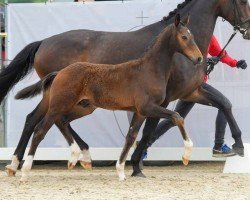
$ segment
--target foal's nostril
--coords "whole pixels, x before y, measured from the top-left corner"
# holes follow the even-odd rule
[[[198,60],[199,64],[200,63],[203,61],[202,57],[199,57]]]

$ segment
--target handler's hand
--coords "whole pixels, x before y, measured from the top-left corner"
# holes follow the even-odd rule
[[[220,58],[216,56],[208,58],[207,59],[207,64],[209,64],[216,65],[220,60]]]
[[[236,63],[237,68],[246,69],[247,68],[247,64],[245,60],[241,60],[237,62],[237,65]]]

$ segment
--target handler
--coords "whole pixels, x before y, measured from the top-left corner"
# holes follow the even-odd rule
[[[235,155],[234,151],[224,143],[224,139],[227,121],[222,111],[218,110],[217,119],[216,117],[215,143],[213,149],[213,157],[227,157]],[[229,56],[226,51],[223,52],[221,59],[217,57],[222,49],[219,44],[215,36],[212,36],[208,50],[208,52],[212,57],[207,60],[208,64],[216,64],[220,61],[224,63],[233,68],[238,68],[245,69],[247,68],[247,64],[245,60],[241,60],[237,61]],[[149,143],[151,145],[162,135],[175,125],[171,121],[165,119],[159,123],[152,138]],[[195,103],[179,100],[176,106],[174,112],[178,112],[184,119],[193,107]],[[205,90],[210,91],[214,89],[206,83],[208,79],[208,74],[204,78],[204,83],[201,85]],[[143,159],[148,155],[146,150],[141,158]]]

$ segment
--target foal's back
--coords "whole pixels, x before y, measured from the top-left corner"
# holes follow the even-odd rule
[[[61,96],[65,98],[69,96],[76,99],[76,101],[80,101],[83,99],[88,99],[94,106],[112,110],[119,109],[130,110],[134,111],[135,98],[138,98],[134,95],[139,95],[142,88],[143,74],[142,61],[143,60],[139,59],[116,65],[98,64],[94,64],[86,62],[81,62],[75,63],[65,68],[58,73],[55,79],[52,84],[51,91],[51,95],[56,97]],[[66,81],[69,84],[65,84]]]

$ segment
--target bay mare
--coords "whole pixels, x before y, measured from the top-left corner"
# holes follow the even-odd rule
[[[202,55],[186,25],[188,19],[184,22],[180,22],[180,15],[176,15],[175,23],[168,26],[159,34],[154,45],[147,51],[143,57],[138,59],[119,64],[95,64],[84,62],[78,62],[70,65],[62,70],[58,73],[51,73],[37,83],[24,89],[16,95],[17,99],[32,97],[44,90],[44,95],[40,106],[45,109],[40,111],[44,119],[36,121],[36,126],[34,130],[34,135],[28,155],[28,159],[23,163],[21,181],[27,181],[28,173],[32,166],[34,155],[39,144],[45,136],[48,130],[58,121],[63,121],[67,123],[79,118],[91,114],[97,107],[112,110],[122,110],[135,112],[127,135],[125,144],[116,166],[120,181],[125,180],[125,175],[124,171],[125,163],[128,153],[136,138],[140,128],[146,117],[166,118],[171,119],[174,124],[178,126],[184,140],[185,150],[183,158],[183,163],[187,165],[190,157],[193,144],[184,127],[184,119],[177,113],[161,107],[161,104],[165,101],[165,97],[169,95],[166,87],[173,88],[175,84],[169,85],[170,74],[173,70],[171,64],[174,53],[178,52],[184,55],[196,65],[201,63],[203,59]],[[80,111],[76,117],[73,111],[83,99],[91,103]]]
[[[212,36],[217,18],[222,17],[234,26],[239,26],[247,31],[242,31],[244,39],[250,39],[250,10],[248,1],[244,0],[187,0],[179,5],[177,9],[171,13],[161,21],[155,23],[133,32],[108,32],[85,30],[81,30],[71,31],[53,36],[42,41],[35,42],[30,44],[23,49],[0,75],[0,100],[2,101],[10,89],[31,70],[33,65],[40,78],[54,71],[59,71],[65,67],[77,61],[97,63],[114,64],[125,62],[129,60],[139,58],[146,50],[150,43],[168,24],[172,23],[174,14],[178,11],[182,16],[190,12],[191,22],[188,27],[194,35],[196,42],[204,57],[206,56],[208,45]],[[173,64],[175,71],[172,72],[174,79],[169,81],[177,81],[176,88],[173,92],[171,88],[167,88],[168,92],[173,94],[171,99],[167,96],[167,101],[171,101],[178,98],[184,100],[211,106],[215,107],[223,111],[229,124],[235,142],[234,149],[239,154],[243,155],[243,146],[241,138],[241,132],[232,114],[231,105],[227,98],[222,95],[208,93],[200,87],[202,82],[206,66],[204,62],[203,68],[198,68],[180,54],[175,54]],[[8,175],[14,175],[21,160],[22,160],[25,149],[33,132],[36,120],[40,118],[38,106],[27,117],[22,135],[14,154],[11,165],[6,166]],[[145,147],[146,142],[157,125],[158,119],[147,119],[142,139],[132,157],[132,162],[134,166],[134,172],[140,173],[138,166],[140,155]],[[66,138],[69,144],[75,145],[74,139],[84,153],[84,157],[89,157],[88,152],[88,146],[77,134],[70,125],[59,122],[57,126]],[[89,102],[79,102],[84,108]],[[73,136],[74,140],[70,137]]]

